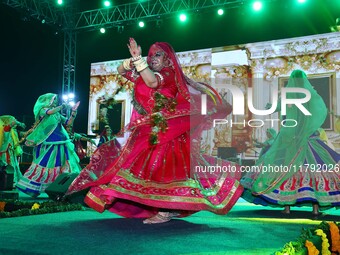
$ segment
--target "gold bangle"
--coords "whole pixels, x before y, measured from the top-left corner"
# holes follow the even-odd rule
[[[122,64],[124,69],[127,71],[128,71],[132,70],[131,63],[131,59],[125,59]]]
[[[135,57],[133,57],[130,59],[134,62],[135,62],[143,58],[141,57],[143,56],[139,55]]]
[[[148,67],[148,65],[145,59],[143,58],[140,59],[134,62],[133,63],[136,68],[137,72],[141,72],[142,71]]]

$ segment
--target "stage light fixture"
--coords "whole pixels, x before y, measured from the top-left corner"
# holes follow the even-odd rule
[[[62,97],[63,101],[67,102],[72,101],[75,97],[74,93],[70,93],[66,94],[63,94]]]
[[[260,1],[255,1],[253,4],[253,9],[256,11],[258,11],[262,9],[262,2]]]
[[[218,15],[223,15],[224,14],[224,10],[222,9],[220,9],[217,11]]]
[[[100,31],[103,35],[106,31],[105,28],[100,28]]]
[[[145,25],[146,24],[142,21],[141,21],[138,23],[139,27],[143,28]]]
[[[187,16],[184,14],[180,14],[179,18],[181,22],[185,22],[187,20]]]
[[[74,102],[75,96],[75,94],[71,92],[69,93],[67,93],[62,95],[63,103],[68,105],[71,107],[66,107],[68,108],[64,109],[64,112],[68,118],[70,116],[71,108],[72,107],[75,105],[75,100]]]
[[[107,7],[111,6],[111,1],[104,1],[104,6]]]
[[[298,0],[298,3],[305,3],[307,1],[305,0]]]
[[[60,5],[64,4],[63,3],[63,0],[57,0],[57,4]]]

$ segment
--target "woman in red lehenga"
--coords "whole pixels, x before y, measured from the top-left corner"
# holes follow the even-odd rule
[[[91,187],[84,200],[89,206],[102,213],[106,209],[125,217],[146,218],[143,222],[147,224],[167,222],[173,217],[183,217],[201,210],[206,210],[219,214],[226,214],[236,202],[243,190],[239,183],[241,175],[239,167],[229,162],[209,156],[201,154],[199,149],[202,130],[210,129],[214,118],[225,118],[231,111],[231,106],[214,101],[219,98],[217,93],[210,86],[195,82],[184,75],[174,51],[168,43],[156,43],[151,46],[146,62],[141,56],[141,48],[137,44],[135,40],[131,38],[128,45],[132,58],[125,60],[118,68],[119,73],[134,83],[134,109],[137,113],[126,129],[130,134],[125,146],[120,150],[108,144],[101,146],[93,155],[90,163],[72,184],[68,191],[68,195],[86,188]],[[201,94],[208,95],[207,104],[207,115],[201,115]],[[208,166],[221,167],[222,171],[206,171]]]

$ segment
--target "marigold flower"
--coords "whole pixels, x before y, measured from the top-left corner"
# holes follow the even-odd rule
[[[31,208],[31,210],[35,210],[40,208],[40,204],[36,203],[35,202]]]
[[[331,255],[331,253],[328,248],[330,247],[329,240],[328,242],[327,235],[322,231],[324,230],[318,229],[316,230],[315,231],[318,236],[321,236],[322,242],[322,255]]]
[[[312,242],[311,242],[307,240],[306,239],[305,246],[306,247],[308,251],[308,255],[319,255],[320,252],[319,251]]]
[[[0,212],[4,211],[5,209],[6,202],[0,202]]]
[[[332,242],[331,250],[332,252],[336,252],[340,253],[340,240],[339,229],[337,225],[333,222],[329,222],[328,225],[329,223],[331,238],[331,244]]]

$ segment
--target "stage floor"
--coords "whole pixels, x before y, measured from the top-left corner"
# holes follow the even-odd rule
[[[83,211],[75,211],[1,219],[0,242],[0,254],[10,255],[15,254],[88,254],[105,255],[109,254],[172,255],[218,255],[225,254],[232,255],[236,254],[249,255],[269,255],[282,248],[284,244],[295,239],[300,235],[302,228],[308,228],[318,224],[323,220],[330,221],[340,221],[340,211],[333,209],[329,210],[318,220],[312,220],[311,208],[292,208],[292,214],[288,216],[281,214],[280,210],[267,207],[252,205],[242,199],[240,199],[228,214],[223,216],[216,215],[209,212],[201,212],[194,214],[187,218],[175,219],[167,223],[155,225],[144,225],[141,219],[126,219],[106,211],[102,214],[87,208]],[[20,193],[20,200],[31,200],[27,195]],[[44,193],[37,201],[44,201],[49,198]]]

